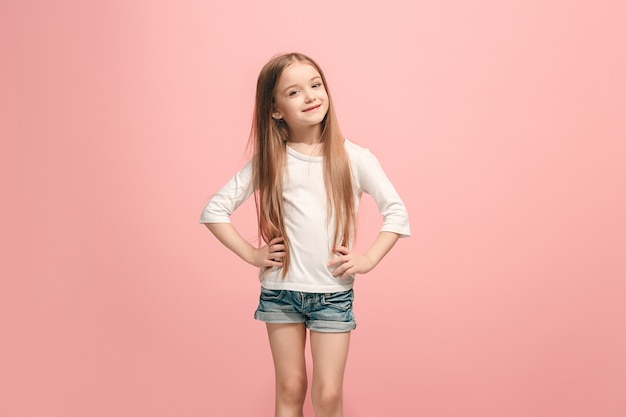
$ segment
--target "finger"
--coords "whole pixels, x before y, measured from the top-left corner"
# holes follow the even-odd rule
[[[333,272],[333,276],[337,277],[343,275],[343,274],[349,267],[346,262],[344,264],[340,266],[336,269]]]
[[[353,267],[348,267],[343,270],[344,271],[340,274],[339,278],[342,279],[349,277],[352,273]]]
[[[270,251],[273,252],[284,252],[285,250],[285,245],[277,244],[273,244],[275,245],[270,246]]]
[[[266,259],[263,264],[264,267],[280,267],[283,265],[282,261],[278,260]]]
[[[349,254],[349,251],[347,247],[343,246],[338,246],[333,249],[337,252],[342,254],[345,255]]]
[[[268,241],[268,246],[270,246],[274,245],[278,243],[284,242],[284,238],[281,236],[273,238],[269,243]]]
[[[337,256],[328,262],[328,266],[331,267],[345,263],[348,260],[343,256]]]

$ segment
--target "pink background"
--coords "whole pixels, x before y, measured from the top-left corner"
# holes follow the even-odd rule
[[[626,10],[621,1],[385,1],[217,1],[119,2],[33,1],[0,2],[0,125],[2,141],[3,237],[0,301],[0,415],[13,417],[270,416],[273,408],[273,372],[264,326],[251,318],[259,295],[255,271],[222,247],[197,220],[205,201],[245,162],[256,78],[261,66],[275,53],[297,50],[315,57],[327,74],[345,136],[375,152],[404,199],[411,215],[413,237],[400,242],[375,271],[358,278],[356,312],[360,327],[354,332],[345,385],[346,416],[501,417],[626,417],[626,121]],[[361,218],[361,248],[373,239],[381,219],[367,198]],[[245,237],[255,239],[253,206],[247,203],[233,218]]]

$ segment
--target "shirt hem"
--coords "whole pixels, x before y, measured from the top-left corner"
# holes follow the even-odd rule
[[[341,284],[325,286],[314,286],[291,283],[268,283],[262,282],[261,285],[264,288],[271,290],[282,290],[295,291],[307,293],[331,293],[347,291],[353,288],[353,282],[346,284]]]

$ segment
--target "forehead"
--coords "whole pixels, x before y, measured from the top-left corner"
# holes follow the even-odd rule
[[[308,83],[312,79],[316,77],[321,77],[321,76],[315,67],[309,63],[301,62],[294,62],[286,67],[283,71],[278,81],[277,86],[279,88],[293,84],[304,83]]]

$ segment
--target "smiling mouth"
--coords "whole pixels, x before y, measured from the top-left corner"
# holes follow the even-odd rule
[[[317,109],[318,108],[322,105],[320,104],[317,105],[309,108],[308,108],[302,111],[306,112]]]

